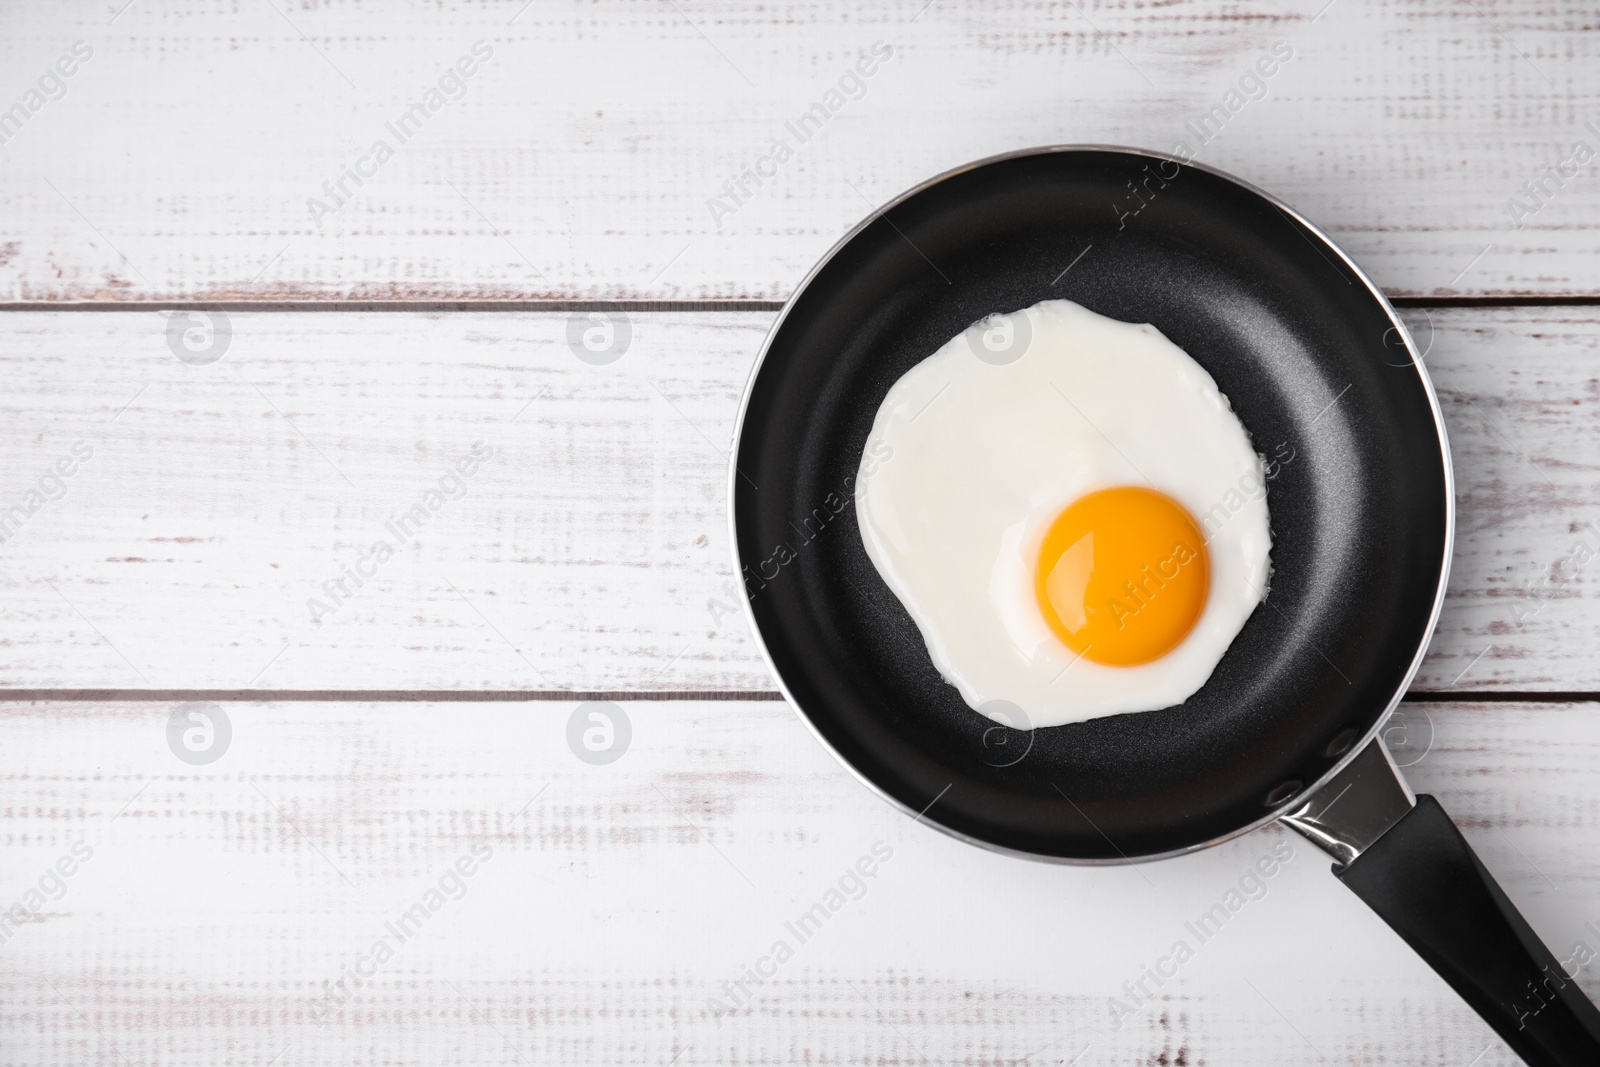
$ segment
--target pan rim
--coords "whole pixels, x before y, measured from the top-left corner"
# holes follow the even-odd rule
[[[881,205],[846,232],[810,269],[791,294],[768,331],[744,387],[733,432],[727,477],[727,518],[735,581],[739,582],[741,608],[761,655],[785,700],[824,749],[859,782],[899,811],[957,840],[999,854],[1051,864],[1090,867],[1122,866],[1183,856],[1230,841],[1276,821],[1322,789],[1376,739],[1405,696],[1431,644],[1443,606],[1454,552],[1456,499],[1452,455],[1437,392],[1407,327],[1383,292],[1336,242],[1287,203],[1248,181],[1218,167],[1152,149],[1090,142],[1035,146],[988,156],[940,173],[908,189]],[[746,418],[753,391],[771,347],[793,308],[815,279],[849,243],[886,212],[929,189],[973,170],[1014,159],[1068,152],[1110,152],[1193,167],[1253,193],[1302,226],[1335,255],[1376,300],[1403,341],[1423,386],[1438,438],[1445,493],[1445,527],[1442,560],[1428,622],[1408,669],[1384,708],[1361,738],[1326,772],[1257,819],[1229,832],[1180,848],[1133,857],[1073,857],[1034,852],[1001,845],[944,824],[927,814],[944,792],[934,797],[919,813],[860,770],[829,741],[790,690],[772,656],[743,586],[736,507],[740,476],[737,466]]]

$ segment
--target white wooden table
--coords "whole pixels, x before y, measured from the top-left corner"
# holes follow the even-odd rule
[[[1600,160],[1545,175],[1600,139],[1595,9],[1575,0],[1306,0],[1302,3],[908,0],[880,5],[686,0],[376,3],[353,0],[98,0],[6,7],[0,23],[0,424],[0,909],[0,1062],[8,1064],[835,1064],[1490,1065],[1516,1062],[1490,1031],[1294,838],[1272,828],[1196,856],[1136,868],[1068,869],[991,856],[903,819],[833,764],[777,695],[735,603],[723,508],[725,459],[739,392],[777,307],[815,259],[872,206],[941,169],[1000,150],[1053,141],[1188,147],[1289,200],[1337,238],[1405,308],[1439,387],[1454,451],[1461,513],[1449,600],[1396,741],[1418,789],[1436,794],[1557,956],[1600,947],[1600,582],[1570,549],[1600,536]],[[1294,859],[1151,999],[1116,1025],[1110,1005],[1266,852],[1286,843]],[[825,926],[758,984],[744,975],[873,846],[892,854]],[[568,746],[568,719],[585,700],[611,702],[632,728],[621,758],[593,766]],[[627,317],[628,349],[606,365],[575,356],[568,323],[605,309]],[[1279,41],[1293,57],[1228,110],[1228,92]],[[214,702],[210,737],[168,729],[195,702]],[[1202,146],[1190,128],[1220,104],[1227,119]],[[393,538],[387,523],[420,504],[427,521]],[[1600,960],[1577,979],[1600,996]],[[822,103],[803,142],[792,124]]]

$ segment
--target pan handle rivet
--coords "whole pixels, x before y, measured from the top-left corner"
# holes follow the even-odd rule
[[[1348,752],[1359,738],[1360,732],[1354,728],[1348,728],[1335,735],[1329,742],[1325,751],[1325,758],[1337,758]]]
[[[1267,807],[1276,807],[1297,794],[1303,787],[1303,783],[1299,780],[1288,780],[1273,789],[1267,796],[1264,802]]]

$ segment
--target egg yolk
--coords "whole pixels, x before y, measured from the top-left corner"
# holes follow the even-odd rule
[[[1045,534],[1035,572],[1035,590],[1039,606],[1052,631],[1073,651],[1094,662],[1115,666],[1132,666],[1156,660],[1180,644],[1200,618],[1209,592],[1209,561],[1202,531],[1188,511],[1164,493],[1143,487],[1123,486],[1090,493],[1071,503],[1053,521]]]

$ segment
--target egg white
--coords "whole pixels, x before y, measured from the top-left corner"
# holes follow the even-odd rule
[[[954,338],[895,382],[877,413],[856,482],[856,518],[868,556],[919,627],[936,668],[973,708],[1011,726],[1040,727],[1177,705],[1200,689],[1267,591],[1271,543],[1263,464],[1227,399],[1202,367],[1150,325],[1118,322],[1068,301],[1049,301],[991,320]],[[1034,595],[1034,564],[1046,529],[1063,508],[1089,492],[1124,485],[1151,486],[1188,508],[1207,536],[1212,585],[1202,615],[1183,643],[1156,661],[1133,667],[1107,666],[1076,656],[1047,626]],[[983,339],[1011,340],[996,356]]]

